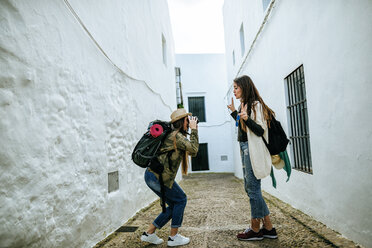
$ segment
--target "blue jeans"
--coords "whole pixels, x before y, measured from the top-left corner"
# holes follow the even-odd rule
[[[255,219],[258,218],[262,219],[264,217],[270,214],[269,210],[263,198],[261,190],[261,180],[257,179],[254,174],[252,167],[249,153],[248,142],[240,142],[240,146],[243,169],[244,181],[245,190],[249,197],[251,208],[251,218]]]
[[[181,227],[183,219],[184,210],[187,202],[187,196],[178,184],[174,181],[172,188],[170,189],[164,185],[165,191],[165,201],[168,206],[165,213],[160,213],[157,217],[152,224],[156,227],[160,229],[172,218],[171,227],[176,228]],[[151,171],[146,170],[144,175],[147,186],[156,194],[160,197],[161,196],[160,185],[159,181],[155,175]]]

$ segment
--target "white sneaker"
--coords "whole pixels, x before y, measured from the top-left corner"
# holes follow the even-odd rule
[[[185,245],[189,243],[190,241],[190,239],[179,234],[176,234],[173,239],[170,236],[168,239],[167,245],[170,246],[176,246]]]
[[[151,234],[146,234],[148,233],[144,232],[141,237],[141,241],[148,242],[154,244],[159,244],[163,243],[163,239],[159,238],[155,233]]]

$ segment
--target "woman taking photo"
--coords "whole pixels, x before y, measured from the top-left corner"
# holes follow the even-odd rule
[[[232,112],[231,115],[236,121],[238,128],[238,139],[240,146],[243,169],[245,191],[246,191],[249,197],[251,212],[251,226],[242,233],[237,234],[238,240],[262,240],[264,237],[269,238],[277,238],[277,233],[270,220],[269,214],[269,210],[263,198],[261,190],[261,179],[269,175],[271,170],[271,156],[262,139],[262,135],[268,141],[267,125],[275,114],[263,101],[258,92],[250,77],[244,75],[234,80],[234,94],[236,99],[240,99],[241,104],[237,112],[234,106],[233,97],[231,104],[227,106]],[[260,224],[261,220],[263,225],[261,230]]]
[[[191,239],[178,234],[178,228],[182,225],[184,210],[186,205],[187,199],[186,195],[179,185],[175,182],[175,178],[182,161],[182,173],[187,175],[188,165],[188,155],[195,156],[197,155],[199,145],[198,141],[197,122],[196,117],[188,117],[192,115],[183,109],[178,109],[171,114],[172,132],[166,138],[160,149],[160,155],[157,157],[159,162],[164,165],[164,170],[162,173],[162,177],[165,188],[165,201],[168,205],[165,212],[160,213],[150,226],[147,231],[142,234],[141,240],[147,242],[154,244],[160,244],[164,241],[158,237],[155,233],[156,228],[161,228],[172,218],[170,235],[168,239],[168,246],[176,246],[188,244]],[[152,191],[159,196],[161,196],[161,186],[159,180],[159,174],[148,168],[145,173],[145,182]],[[191,131],[190,140],[185,137],[190,126]]]

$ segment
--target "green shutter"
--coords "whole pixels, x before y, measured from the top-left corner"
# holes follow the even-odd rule
[[[198,171],[209,170],[208,153],[208,148],[207,143],[201,143],[203,144],[199,144],[199,148],[198,153],[196,157],[192,157],[192,171]]]
[[[205,107],[205,101],[204,97],[188,97],[189,111],[190,112],[191,112],[193,116],[197,116],[199,120],[199,122],[206,122]]]

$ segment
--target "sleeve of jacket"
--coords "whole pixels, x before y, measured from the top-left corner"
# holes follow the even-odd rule
[[[236,121],[238,113],[236,109],[235,111],[230,114],[235,121]]]
[[[196,129],[192,129],[191,131],[190,140],[189,140],[179,132],[177,135],[176,141],[177,149],[181,149],[186,151],[193,157],[197,155],[198,150],[199,146],[198,137],[198,132]]]
[[[253,120],[249,117],[248,118],[245,122],[245,123],[250,130],[255,134],[258,136],[263,136],[264,132],[264,130],[261,125],[258,124]]]
[[[267,128],[267,124],[265,120],[264,119],[262,107],[262,105],[258,102],[257,101],[254,107],[256,111],[256,116],[254,116],[254,112],[252,110],[251,117],[255,123],[256,124],[260,126],[263,130],[264,132]],[[263,135],[259,135],[257,136],[261,136]]]

